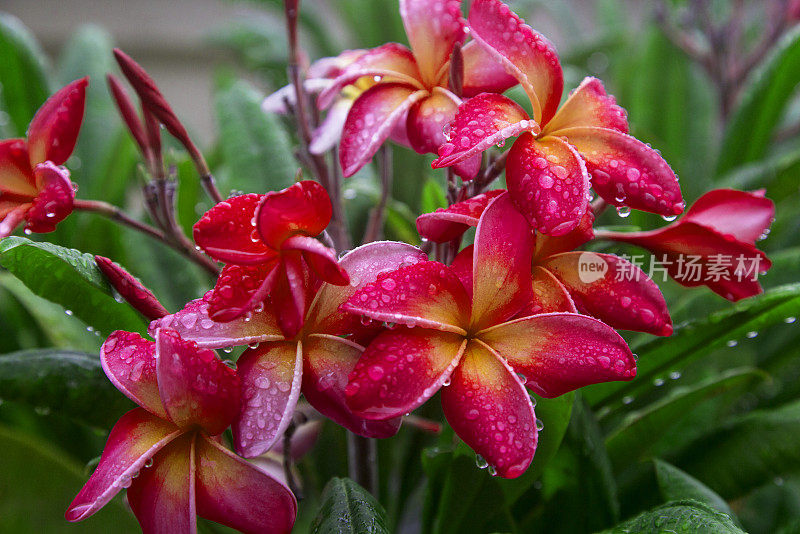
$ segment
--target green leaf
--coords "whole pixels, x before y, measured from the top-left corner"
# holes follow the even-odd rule
[[[376,534],[389,533],[386,523],[386,515],[384,510],[375,498],[353,481],[346,478],[332,478],[326,486],[322,496],[322,504],[312,527],[313,534],[356,534],[369,533]]]
[[[605,531],[601,534],[626,534],[630,533],[645,534],[659,534],[667,532],[708,533],[721,534],[745,534],[742,530],[736,526],[728,515],[719,512],[707,505],[693,500],[682,500],[668,503],[641,514],[611,529]]]
[[[717,175],[721,175],[745,163],[755,161],[761,158],[767,153],[771,143],[774,130],[783,117],[783,113],[800,80],[800,28],[794,28],[785,35],[774,48],[771,54],[751,76],[746,83],[741,102],[730,118],[717,165]]]
[[[435,211],[439,208],[443,208],[447,207],[447,201],[445,193],[441,185],[436,180],[428,179],[423,186],[421,202],[421,211],[424,213],[430,213]]]
[[[667,501],[686,499],[694,499],[734,518],[735,515],[728,505],[728,503],[707,486],[700,481],[676,467],[662,460],[655,459],[654,464],[657,480],[662,497]]]
[[[0,355],[0,398],[28,405],[35,408],[66,416],[100,428],[109,428],[126,411],[135,406],[113,386],[104,373],[97,355],[65,350],[39,349]]]
[[[9,237],[0,241],[0,264],[22,281],[34,294],[59,304],[99,332],[106,335],[118,329],[145,333],[146,325],[137,312],[127,304],[115,301],[111,288],[95,265],[93,255],[43,242],[36,242],[20,237]]]
[[[0,122],[0,132],[6,133],[2,137],[23,137],[34,114],[50,94],[49,85],[46,73],[48,68],[45,54],[29,30],[15,17],[6,13],[0,13],[0,108],[7,113],[10,122],[5,129]]]

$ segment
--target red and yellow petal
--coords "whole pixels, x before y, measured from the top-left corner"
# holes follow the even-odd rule
[[[317,236],[329,225],[332,214],[332,205],[327,192],[323,186],[312,180],[303,180],[281,191],[268,193],[264,195],[256,211],[255,218],[257,229],[264,243],[276,250],[280,249],[285,240],[294,235]]]
[[[37,183],[41,188],[39,193],[33,201],[33,205],[26,215],[27,221],[26,229],[39,233],[45,233],[54,231],[57,224],[73,212],[75,192],[69,173],[65,168],[59,167],[49,161],[35,166],[34,173]]]
[[[88,77],[74,81],[62,88],[50,97],[35,114],[28,128],[28,148],[31,167],[49,160],[58,166],[65,163],[74,149],[83,118],[85,102],[85,92],[89,81]]]
[[[301,252],[304,260],[321,280],[332,284],[341,286],[348,285],[349,281],[347,273],[339,264],[336,258],[335,251],[327,247],[312,237],[298,235],[289,238],[283,243],[283,250],[292,250]]]
[[[158,417],[168,419],[158,390],[155,349],[155,343],[142,337],[136,333],[121,331],[114,331],[101,346],[100,359],[103,370],[115,387],[133,401]]]
[[[532,272],[532,276],[533,298],[530,304],[519,316],[525,316],[546,313],[562,312],[577,313],[574,301],[562,283],[547,270],[538,266],[534,266]]]
[[[437,84],[442,69],[449,60],[454,45],[463,41],[466,35],[465,21],[461,15],[461,0],[400,0],[400,12],[410,44],[419,69],[421,81],[429,86]]]
[[[544,259],[554,254],[571,251],[590,241],[594,238],[594,231],[593,226],[595,217],[592,209],[587,209],[577,227],[566,234],[558,236],[550,236],[538,233],[535,237],[535,243],[534,262]]]
[[[506,191],[499,189],[483,193],[461,202],[456,203],[446,208],[441,208],[431,213],[427,213],[418,217],[416,223],[418,231],[421,237],[439,243],[448,242],[462,235],[468,228],[477,226],[481,215],[491,201]]]
[[[406,122],[407,135],[412,148],[420,154],[431,153],[436,154],[440,146],[447,141],[443,132],[445,127],[454,119],[461,100],[449,91],[441,87],[435,87],[430,96],[415,103],[409,110]]]
[[[495,60],[517,79],[526,91],[533,106],[533,119],[541,125],[546,124],[555,114],[561,99],[563,88],[563,74],[555,48],[548,40],[530,27],[504,4],[498,0],[476,0],[472,2],[468,19],[472,37],[490,53]]]
[[[671,319],[663,296],[657,285],[638,267],[624,259],[614,255],[589,252],[567,252],[550,257],[541,265],[558,278],[568,290],[579,310],[592,316],[617,329],[640,331],[662,336],[670,336],[673,330]],[[605,266],[602,271],[586,271],[585,267],[590,264]]]
[[[257,534],[287,534],[292,530],[297,512],[296,499],[285,485],[252,464],[238,457],[218,443],[200,435],[196,441],[196,509],[200,516],[243,532]]]
[[[546,235],[557,236],[564,235],[577,227],[588,208],[589,177],[584,161],[574,148],[560,138],[550,137],[535,139],[529,132],[519,137],[510,150],[506,164],[506,179],[511,199],[536,230]]]
[[[221,361],[212,350],[198,348],[194,342],[183,340],[174,330],[160,329],[156,333],[156,365],[158,380],[158,389],[165,409],[170,419],[177,425],[183,428],[199,426],[212,435],[217,435],[224,431],[236,417],[239,411],[241,387],[240,380],[236,372]]]
[[[551,313],[517,319],[478,333],[478,337],[507,361],[519,373],[525,375],[527,387],[543,397],[552,398],[587,385],[616,380],[632,380],[636,374],[636,366],[634,357],[623,338],[610,327],[595,319],[582,315],[566,313]]]
[[[593,77],[586,77],[576,89],[572,92],[553,118],[543,129],[543,135],[559,135],[557,131],[573,127],[599,127],[611,129],[628,134],[627,112],[617,104],[614,97],[607,94],[601,81]]]
[[[242,391],[241,409],[233,426],[234,439],[237,452],[246,457],[253,457],[265,453],[284,432],[291,421],[301,390],[303,362],[301,342],[268,342],[247,350],[237,362],[238,373],[241,379]]]
[[[502,64],[498,63],[486,48],[475,41],[471,41],[462,48],[464,67],[464,76],[462,92],[465,97],[473,97],[485,92],[494,93],[502,93],[517,84],[518,80],[507,72]]]
[[[30,198],[36,197],[38,191],[30,162],[26,139],[8,139],[0,141],[0,193],[4,194],[8,193]]]
[[[516,478],[526,471],[532,460],[537,447],[538,433],[532,402],[523,384],[509,365],[478,342],[471,341],[461,361],[452,375],[450,385],[442,389],[441,399],[445,417],[459,437],[496,469],[498,475],[507,478]]]
[[[688,221],[717,230],[721,233],[732,236],[736,239],[753,245],[764,233],[774,220],[775,208],[773,201],[764,196],[764,191],[747,192],[729,189],[718,189],[707,192],[695,201],[682,218],[683,223]]]
[[[462,335],[420,328],[408,330],[401,328],[382,333],[367,347],[349,377],[349,382],[345,390],[347,404],[356,415],[369,419],[382,420],[391,419],[413,411],[436,393],[448,379],[461,358],[466,342]]]
[[[229,322],[239,318],[259,308],[274,288],[280,273],[281,266],[278,260],[263,264],[249,265],[241,265],[231,264],[224,267],[221,272],[214,288],[204,299],[208,304],[208,313],[211,320],[221,322]]]
[[[145,466],[159,450],[180,435],[181,431],[168,421],[156,417],[142,408],[135,408],[122,416],[112,429],[96,469],[70,505],[65,516],[68,521],[80,521],[94,514],[114,497],[121,489],[129,486],[132,480]]]
[[[7,237],[24,221],[27,214],[33,205],[29,203],[25,203],[16,206],[5,213],[4,215],[0,216],[0,238]]]
[[[256,209],[264,196],[259,194],[247,194],[229,198],[217,204],[203,215],[193,228],[193,234],[196,244],[217,261],[238,264],[248,264],[263,263],[274,257],[276,252],[265,245],[255,227],[255,217]]]

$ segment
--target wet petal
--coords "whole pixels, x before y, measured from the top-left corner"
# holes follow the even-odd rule
[[[371,319],[460,333],[464,333],[463,328],[466,324],[470,306],[466,291],[456,276],[444,265],[438,262],[426,261],[378,275],[376,281],[364,286],[352,295],[342,309],[351,313],[366,315]]]
[[[364,92],[354,103],[350,111],[342,133],[342,139],[340,145],[340,162],[345,178],[353,175],[367,163],[391,134],[394,127],[401,120],[406,119],[408,110],[418,101],[428,95],[427,91],[414,89],[408,85],[397,83],[381,83]]]
[[[569,291],[579,310],[599,319],[613,328],[640,331],[662,336],[669,336],[673,332],[672,323],[665,300],[658,287],[640,268],[624,259],[614,255],[588,252],[569,252],[549,257],[543,266],[559,279]],[[603,268],[601,270],[587,270],[590,265]]]
[[[57,224],[72,213],[75,193],[68,171],[64,167],[59,167],[49,161],[38,165],[34,168],[34,174],[41,190],[34,200],[32,208],[27,214],[27,224],[26,229],[39,233],[53,232]]]
[[[142,337],[136,333],[121,331],[114,331],[101,346],[100,357],[102,368],[115,387],[133,401],[155,415],[164,419],[168,418],[160,397],[157,380],[155,350],[155,343]]]
[[[612,129],[592,127],[577,127],[559,131],[559,136],[563,137],[580,152],[586,162],[587,168],[592,177],[592,187],[607,202],[615,206],[624,206],[668,216],[680,214],[683,210],[684,204],[676,175],[656,150],[630,136]]]
[[[24,220],[28,212],[31,208],[33,204],[26,203],[17,206],[10,210],[0,217],[0,238],[9,236]]]
[[[562,283],[547,270],[538,266],[534,266],[532,272],[533,298],[529,306],[519,314],[525,316],[544,313],[563,312],[577,313],[574,301]]]
[[[182,432],[169,422],[154,416],[142,408],[135,408],[122,416],[112,429],[96,469],[70,505],[66,513],[66,520],[71,521],[80,521],[92,515],[105,505],[123,488],[128,487],[135,476],[140,472],[156,453],[173,440]]]
[[[555,48],[547,39],[535,31],[499,0],[475,0],[472,4],[468,19],[472,37],[489,52],[498,63],[502,64],[506,71],[518,79],[528,95],[533,106],[533,119],[540,124],[546,124],[555,113],[560,102],[563,90],[563,74]]]
[[[224,322],[233,321],[262,306],[268,295],[274,288],[279,274],[280,266],[278,262],[274,261],[265,264],[247,265],[228,265],[223,268],[211,293],[206,295],[205,299],[208,304],[208,312],[211,319],[215,321]]]
[[[463,96],[472,97],[484,92],[501,93],[514,86],[518,83],[516,78],[507,73],[503,65],[497,62],[487,49],[475,41],[471,41],[462,48],[464,67]]]
[[[0,141],[0,194],[8,193],[30,197],[35,197],[38,192],[29,159],[27,144],[24,139],[8,139]]]
[[[632,380],[636,374],[635,360],[625,341],[611,328],[598,320],[582,315],[563,313],[553,313],[533,316],[514,320],[479,333],[478,337],[508,362],[516,372],[523,374],[527,379],[526,386],[543,397],[552,398],[587,385],[616,380]]]
[[[469,245],[460,251],[455,257],[449,266],[451,271],[453,272],[467,290],[470,300],[473,298],[473,273],[474,251],[474,245]]]
[[[216,442],[201,436],[196,440],[196,499],[197,513],[203,517],[243,532],[271,534],[289,534],[296,518],[297,506],[295,498],[286,486],[252,464],[238,457]]]
[[[194,342],[183,340],[174,330],[160,329],[156,334],[156,348],[158,387],[163,404],[171,420],[183,428],[198,425],[213,436],[219,434],[227,428],[238,414],[240,401],[240,381],[235,371],[220,361],[212,350],[198,348]]]
[[[74,149],[83,118],[85,101],[85,94],[89,79],[86,77],[72,82],[59,90],[48,99],[36,113],[31,122],[28,129],[28,147],[31,167],[46,161],[50,161],[57,165],[65,163]]]
[[[351,373],[345,393],[348,406],[358,415],[370,419],[384,420],[394,418],[413,411],[431,397],[447,381],[460,359],[466,343],[461,335],[420,328],[408,330],[402,328],[396,331],[389,330],[379,335],[366,349]]]
[[[258,231],[264,243],[275,249],[280,249],[283,241],[294,235],[317,236],[329,225],[332,213],[331,202],[327,192],[322,185],[312,180],[303,180],[281,191],[268,193],[264,195],[259,206],[256,211],[256,222]]]
[[[461,13],[461,0],[400,0],[400,12],[410,44],[419,68],[421,80],[429,85],[435,85],[441,76],[442,69],[449,60],[454,44],[463,42],[466,33],[465,23]]]
[[[506,165],[506,177],[510,196],[515,205],[523,213],[534,228],[546,235],[559,236],[567,233],[576,228],[588,207],[589,176],[583,160],[574,148],[559,138],[547,137],[536,140],[530,133],[526,133],[515,142],[509,153]]]
[[[522,107],[509,98],[496,94],[484,93],[465,101],[459,108],[452,123],[446,128],[449,141],[438,148],[439,158],[432,163],[433,168],[446,167],[480,154],[494,145],[502,146],[506,139],[529,130],[538,132],[538,126],[533,120],[528,120],[528,116]]]
[[[193,236],[196,244],[217,261],[239,264],[263,263],[275,256],[275,252],[265,245],[255,227],[255,214],[257,206],[264,196],[259,194],[247,194],[229,198],[217,204],[203,215],[193,228]]]
[[[450,386],[442,389],[442,406],[448,422],[463,440],[497,470],[497,474],[506,478],[516,478],[526,471],[532,460],[537,446],[538,434],[532,402],[522,383],[508,364],[477,342],[471,342],[458,366],[453,373]]]
[[[550,122],[546,126],[542,132],[547,135],[561,135],[555,132],[564,129],[574,127],[601,127],[616,130],[622,133],[628,133],[627,114],[625,110],[617,104],[613,96],[607,94],[601,81],[593,77],[586,77],[576,89],[572,91],[567,99]]]
[[[287,239],[284,243],[283,248],[302,252],[303,258],[321,280],[336,285],[348,285],[349,279],[345,270],[339,265],[335,255],[335,251],[327,247],[314,238],[306,236],[294,236]]]
[[[590,241],[594,238],[594,234],[593,225],[595,217],[592,209],[587,209],[577,227],[571,231],[563,235],[557,236],[550,236],[538,233],[535,237],[535,248],[534,259],[542,259],[554,254],[571,251]]]
[[[169,315],[167,311],[151,291],[132,275],[119,265],[115,263],[110,259],[96,254],[95,261],[97,266],[111,285],[125,301],[147,318],[153,320]]]
[[[446,208],[441,208],[432,213],[423,214],[417,218],[416,224],[420,236],[434,242],[441,243],[448,242],[462,235],[468,228],[477,226],[481,215],[491,201],[506,191],[499,189],[483,193],[461,202],[456,203]]]
[[[407,117],[407,132],[411,146],[415,151],[422,154],[429,153],[436,154],[439,147],[447,141],[444,135],[443,130],[454,118],[461,100],[449,91],[440,87],[435,87],[431,95],[419,101],[410,108]]]
[[[774,220],[775,212],[774,203],[769,199],[764,197],[764,191],[748,192],[729,189],[716,189],[708,192],[700,197],[689,209],[681,221],[690,221],[713,229],[747,243],[754,244],[764,233]]]
[[[303,326],[307,309],[310,304],[308,300],[312,295],[311,287],[312,283],[310,273],[299,254],[294,252],[283,254],[281,266],[278,270],[278,274],[275,285],[269,297],[269,301],[276,313],[279,327],[286,338],[294,338]]]
[[[331,106],[322,122],[313,132],[309,150],[313,154],[323,154],[334,147],[340,141],[346,119],[354,100],[349,98],[340,98]]]

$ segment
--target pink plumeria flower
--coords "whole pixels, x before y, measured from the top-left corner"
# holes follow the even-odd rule
[[[26,232],[46,233],[54,231],[57,224],[72,212],[75,195],[75,187],[70,180],[70,174],[63,166],[74,149],[84,114],[85,94],[88,77],[72,82],[51,96],[36,113],[29,126],[26,139],[9,139],[0,141],[0,238],[8,236],[21,224],[26,221]]]
[[[282,308],[269,306],[230,322],[214,322],[209,311],[209,296],[189,303],[182,311],[151,323],[151,333],[165,327],[173,328],[185,338],[195,341],[199,346],[209,348],[250,345],[237,362],[239,375],[242,381],[243,399],[241,411],[232,427],[237,452],[247,457],[257,456],[269,450],[281,436],[291,421],[301,392],[316,410],[355,433],[369,437],[389,437],[398,431],[400,418],[377,421],[366,420],[353,414],[346,404],[344,392],[348,377],[364,349],[361,343],[375,336],[372,327],[363,335],[351,335],[365,329],[358,317],[339,311],[339,307],[360,287],[375,280],[379,273],[424,260],[425,256],[420,250],[407,244],[391,242],[375,242],[358,248],[343,256],[339,265],[349,274],[350,284],[344,286],[324,283],[314,295],[300,331],[295,336],[286,336],[278,326],[276,315]]]
[[[704,285],[728,300],[734,301],[760,294],[763,290],[757,278],[771,267],[771,262],[764,252],[756,248],[755,242],[766,235],[775,215],[774,203],[764,196],[764,190],[749,192],[727,189],[711,190],[699,198],[678,221],[657,230],[638,232],[598,232],[598,237],[634,244],[654,253],[654,260],[662,262],[671,277],[684,286],[693,287]]]
[[[676,176],[657,151],[629,135],[626,114],[605,91],[601,82],[594,78],[586,78],[559,109],[563,88],[563,74],[554,48],[550,42],[533,30],[499,0],[474,0],[469,16],[471,37],[517,78],[529,97],[533,111],[532,117],[512,99],[496,94],[482,94],[465,102],[460,108],[448,132],[450,140],[439,148],[439,157],[433,164],[434,168],[451,166],[479,154],[493,145],[501,145],[508,137],[519,136],[507,155],[506,174],[508,189],[515,204],[537,230],[549,235],[562,235],[574,229],[587,209],[587,197],[590,185],[608,203],[670,216],[681,213],[684,205]]]
[[[672,335],[672,324],[665,300],[657,285],[637,266],[625,259],[612,254],[584,252],[574,250],[594,238],[594,213],[588,209],[577,227],[566,235],[556,237],[536,233],[532,265],[533,299],[522,315],[556,312],[579,312],[590,315],[617,329],[640,331],[663,336]],[[435,242],[447,242],[462,235],[471,226],[477,226],[480,216],[492,200],[505,192],[502,190],[492,190],[435,212],[421,215],[416,222],[421,236]],[[473,246],[460,251],[453,262],[452,269],[471,269],[473,261]],[[587,276],[580,268],[590,262],[605,270],[593,276]]]
[[[334,252],[313,237],[321,234],[330,222],[332,211],[330,199],[325,189],[316,182],[307,180],[296,183],[280,192],[270,192],[265,195],[249,194],[229,198],[213,207],[194,225],[194,239],[198,246],[215,259],[227,263],[220,275],[209,301],[209,310],[212,319],[219,321],[233,320],[261,306],[268,297],[281,312],[279,318],[281,328],[289,338],[300,330],[309,301],[310,289],[315,283],[315,278],[337,285],[348,285],[347,273],[338,264]]]
[[[524,386],[545,397],[554,397],[586,385],[611,380],[632,380],[636,373],[635,359],[624,341],[614,330],[596,319],[573,313],[555,313],[518,317],[532,297],[530,272],[534,243],[528,222],[515,209],[507,193],[495,198],[484,212],[477,227],[473,264],[470,269],[455,269],[433,261],[420,262],[382,275],[356,292],[342,309],[376,320],[403,324],[414,328],[397,328],[379,334],[367,347],[351,374],[345,393],[351,410],[366,419],[383,420],[413,411],[441,389],[443,412],[456,433],[504,477],[515,478],[527,470],[536,449],[538,434],[533,404]]]
[[[327,107],[341,89],[365,77],[373,79],[376,83],[357,98],[349,112],[342,134],[340,161],[345,176],[352,176],[371,159],[378,149],[393,133],[398,137],[407,137],[410,146],[419,153],[434,153],[444,141],[443,126],[452,120],[461,99],[448,89],[450,58],[453,48],[464,41],[466,34],[460,0],[400,0],[400,12],[411,47],[390,43],[370,50],[351,65],[320,96],[319,107]],[[486,91],[502,92],[517,83],[477,43],[470,43],[463,47],[464,69],[463,95],[468,97]],[[461,174],[472,178],[478,170],[479,158],[475,158],[455,169]]]
[[[195,533],[197,514],[244,532],[289,533],[296,517],[296,499],[284,484],[237,456],[221,445],[220,435],[234,420],[239,410],[241,386],[238,376],[209,350],[199,349],[195,343],[184,340],[174,331],[162,328],[155,333],[155,342],[143,339],[137,334],[119,331],[113,333],[103,345],[100,356],[103,369],[117,388],[140,406],[123,415],[112,430],[97,468],[66,511],[68,521],[83,520],[98,511],[123,488],[127,488],[128,501],[144,532]]]

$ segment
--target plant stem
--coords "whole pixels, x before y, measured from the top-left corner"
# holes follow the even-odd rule
[[[377,497],[378,482],[377,463],[377,445],[374,439],[363,437],[348,431],[348,451],[349,477],[373,495]]]
[[[388,144],[383,144],[379,150],[378,155],[382,190],[379,202],[373,210],[369,219],[363,242],[368,243],[381,239],[383,235],[383,228],[385,217],[385,212],[392,190],[393,177],[392,164],[392,150]]]

